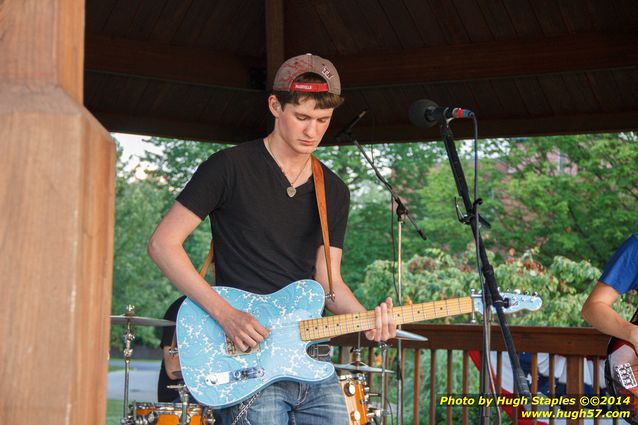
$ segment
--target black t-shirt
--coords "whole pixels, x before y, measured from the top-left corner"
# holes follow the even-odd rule
[[[291,198],[286,193],[289,182],[266,148],[262,138],[215,153],[201,164],[177,199],[184,206],[203,219],[210,214],[215,251],[216,284],[234,287],[260,294],[271,293],[296,280],[311,278],[314,274],[317,250],[323,244],[313,181],[312,177],[298,188],[295,196]],[[331,247],[343,248],[349,205],[349,190],[342,180],[323,164],[329,233]]]
[[[168,385],[177,385],[181,380],[171,380],[166,373],[164,360],[162,360],[158,381],[157,392],[157,396],[158,402],[173,402],[179,398],[179,394],[177,390],[167,388]],[[164,315],[164,319],[167,320],[176,321],[177,315],[179,308],[186,297],[182,296],[173,302]],[[165,326],[163,330],[160,346],[162,349],[166,346],[171,346],[175,332],[175,326]]]

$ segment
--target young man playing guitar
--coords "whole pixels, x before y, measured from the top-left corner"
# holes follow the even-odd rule
[[[582,315],[585,320],[601,332],[628,342],[633,346],[634,350],[638,353],[638,326],[624,319],[612,308],[612,304],[616,301],[619,296],[629,291],[638,289],[638,233],[635,233],[627,239],[611,258],[598,282],[593,289],[582,308]]]
[[[202,308],[222,327],[227,338],[242,352],[256,347],[269,336],[269,330],[252,315],[234,308],[198,274],[182,246],[184,241],[206,216],[210,216],[215,250],[216,283],[259,294],[270,294],[297,280],[312,278],[319,282],[327,294],[332,286],[334,299],[326,299],[326,308],[336,314],[366,312],[342,279],[340,268],[349,203],[349,192],[342,180],[323,165],[330,243],[329,253],[333,280],[330,286],[312,172],[311,155],[324,137],[334,111],[343,101],[338,73],[332,63],[318,56],[308,54],[291,58],[281,66],[275,77],[272,94],[268,98],[268,108],[274,119],[274,130],[266,137],[218,152],[201,165],[158,226],[149,242],[149,255],[175,285]],[[244,402],[221,410],[224,424],[340,424],[349,422],[336,375],[329,379],[314,384],[286,381],[275,382]],[[375,328],[365,332],[368,339],[379,341],[393,338],[397,332],[392,317],[392,302],[389,298],[375,308]]]

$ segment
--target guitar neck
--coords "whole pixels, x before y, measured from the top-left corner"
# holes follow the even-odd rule
[[[374,311],[340,315],[300,321],[299,323],[301,339],[305,341],[322,340],[345,334],[373,329],[375,325],[375,318]],[[473,302],[470,296],[458,298],[394,307],[392,313],[395,324],[399,325],[403,324],[435,319],[473,312]]]

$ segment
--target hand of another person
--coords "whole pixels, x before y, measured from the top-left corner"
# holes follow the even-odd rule
[[[269,335],[270,331],[259,323],[257,319],[248,313],[241,311],[229,306],[229,308],[218,321],[224,330],[226,335],[235,345],[241,351],[248,351],[248,348],[255,347]]]
[[[627,342],[631,343],[637,355],[638,355],[638,326],[631,324],[629,340]]]
[[[396,327],[392,313],[392,307],[393,305],[392,300],[389,296],[385,301],[375,308],[375,328],[365,332],[366,337],[368,340],[381,341],[386,341],[392,338],[396,337]]]

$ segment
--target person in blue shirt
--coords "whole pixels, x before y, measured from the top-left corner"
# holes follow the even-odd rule
[[[619,296],[631,290],[638,290],[638,232],[630,236],[612,256],[598,282],[593,289],[582,308],[582,317],[595,328],[604,333],[631,343],[638,354],[638,327],[621,317],[612,307],[613,303],[617,300]]]

